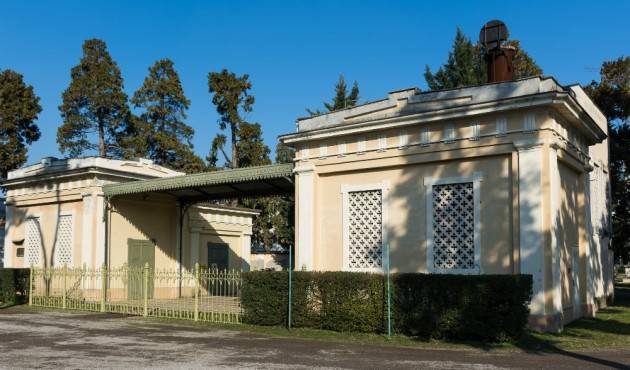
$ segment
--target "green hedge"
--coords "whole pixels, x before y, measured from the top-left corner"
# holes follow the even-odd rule
[[[27,299],[29,278],[29,269],[16,269],[4,268],[0,270],[0,306],[4,306],[14,304],[25,303]]]
[[[520,335],[527,324],[529,312],[528,306],[532,292],[532,275],[477,275],[399,274],[394,277],[394,318],[397,331],[410,335],[458,339],[502,340]]]
[[[392,305],[393,327],[396,332],[423,337],[462,339],[502,340],[520,335],[526,325],[532,284],[531,275],[483,275],[479,276],[412,274],[392,274]],[[384,276],[379,274],[344,272],[294,272],[292,283],[292,326],[331,330],[384,333],[386,324],[386,301]],[[242,304],[244,311],[243,322],[259,325],[287,325],[287,304],[288,272],[249,272],[243,274]]]

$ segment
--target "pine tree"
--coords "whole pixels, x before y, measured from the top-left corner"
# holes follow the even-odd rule
[[[328,102],[323,102],[324,106],[329,112],[352,107],[357,105],[360,98],[359,93],[359,87],[357,82],[355,81],[349,93],[343,74],[342,76],[341,74],[337,83],[335,86],[335,95],[330,103]],[[307,108],[307,112],[312,116],[321,114],[325,112],[317,110],[313,111]]]
[[[465,35],[460,28],[457,28],[456,34],[447,62],[434,73],[432,73],[429,66],[425,66],[424,78],[430,90],[437,90],[482,84],[487,80],[486,64],[483,57],[483,52],[479,44],[473,44],[469,38]],[[516,52],[513,62],[515,79],[538,75],[542,74],[542,70],[528,54],[521,48],[519,40],[511,40],[506,44],[515,48]]]
[[[8,171],[18,168],[27,161],[27,146],[40,139],[40,131],[35,122],[42,109],[39,103],[39,98],[35,93],[33,87],[24,83],[22,75],[11,70],[0,71],[0,139],[2,143],[0,147],[0,178],[6,178]]]
[[[626,262],[630,261],[630,57],[621,57],[616,60],[604,62],[601,68],[599,82],[592,81],[586,88],[587,92],[608,118],[608,128],[610,155],[609,161],[610,179],[610,189],[612,196],[611,206],[612,224],[613,228],[612,243],[615,256],[619,256]]]
[[[121,139],[131,123],[130,112],[127,103],[127,96],[123,90],[123,80],[117,64],[112,60],[104,41],[97,39],[93,39],[84,41],[83,48],[83,55],[79,64],[71,69],[71,81],[69,87],[62,93],[63,103],[59,108],[64,122],[59,128],[57,134],[57,141],[61,152],[74,156],[80,156],[86,152],[96,150],[100,157],[120,157],[122,147],[120,143]],[[97,143],[93,143],[92,136],[96,133]]]
[[[157,163],[171,168],[188,172],[200,172],[203,168],[203,161],[194,154],[191,141],[195,130],[183,121],[187,118],[186,111],[189,106],[190,102],[185,95],[178,75],[174,68],[174,63],[168,59],[157,60],[149,70],[149,74],[145,79],[141,88],[136,91],[131,101],[135,108],[142,109],[137,125],[145,144],[146,155]]]
[[[229,128],[230,133],[231,155],[228,156],[225,147],[228,138],[222,134],[217,135],[213,141],[209,159],[211,166],[216,166],[219,151],[223,156],[228,168],[239,168],[239,161],[238,144],[241,127],[245,122],[241,115],[251,112],[254,102],[254,97],[248,94],[252,84],[248,81],[249,77],[247,74],[240,77],[224,68],[221,72],[212,72],[208,74],[208,82],[209,92],[213,94],[212,101],[220,115],[219,122],[220,129],[223,131]]]

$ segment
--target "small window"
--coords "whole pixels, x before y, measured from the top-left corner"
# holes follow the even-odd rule
[[[306,146],[303,146],[301,155],[302,159],[308,159],[310,156],[310,152],[309,147],[305,145]]]
[[[524,118],[523,127],[525,131],[531,131],[536,130],[536,117],[534,113],[528,113],[524,115]]]
[[[20,247],[21,248],[16,248],[16,257],[24,257],[24,248]]]
[[[327,144],[323,143],[319,145],[319,155],[320,157],[324,157],[327,156],[328,153],[327,152],[328,147]]]
[[[358,137],[357,140],[357,153],[359,154],[363,154],[366,150],[366,142],[365,137]]]
[[[507,119],[504,117],[500,117],[496,119],[496,134],[499,136],[505,135],[507,132]]]
[[[455,140],[455,129],[453,125],[451,124],[447,124],[444,131],[444,139],[443,141],[447,143],[452,142]]]
[[[470,125],[470,129],[471,131],[470,135],[470,140],[479,140],[480,136],[480,123],[478,122],[473,122]]]
[[[407,132],[407,131],[402,130],[399,134],[399,148],[404,149],[402,148],[406,148],[409,144],[409,136]]]
[[[387,138],[386,136],[382,134],[383,135],[379,135],[378,142],[378,150],[381,151],[385,151],[387,148]]]
[[[345,155],[346,153],[346,144],[344,140],[338,142],[338,155],[341,156]]]
[[[430,131],[428,127],[423,127],[420,134],[420,141],[421,145],[429,145],[430,141]]]

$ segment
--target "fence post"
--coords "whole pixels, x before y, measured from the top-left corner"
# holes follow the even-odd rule
[[[104,312],[106,311],[105,306],[106,301],[107,273],[107,269],[105,264],[103,264],[101,268],[101,303],[100,312]]]
[[[149,275],[149,265],[147,261],[143,269],[143,291],[144,305],[143,316],[146,317],[148,316],[148,289],[149,283],[148,285]]]
[[[64,263],[64,266],[62,271],[63,277],[63,283],[62,302],[62,309],[66,310],[67,306],[67,264]]]
[[[194,290],[194,321],[198,321],[199,315],[199,298],[200,278],[199,263],[195,263],[195,269]]]
[[[32,264],[30,268],[29,287],[29,306],[32,306],[33,300],[33,283],[34,275],[33,277],[34,272],[34,268]]]

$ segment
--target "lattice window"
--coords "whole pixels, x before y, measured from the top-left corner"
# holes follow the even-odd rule
[[[28,218],[25,225],[26,232],[25,237],[26,261],[29,266],[41,266],[42,257],[42,241],[41,234],[40,221],[39,217]]]
[[[468,182],[451,184],[433,185],[433,202],[432,206],[433,218],[433,269],[473,269],[475,265],[474,222],[474,209],[473,182]]]
[[[348,268],[357,270],[372,269],[377,269],[382,267],[382,234],[383,216],[382,212],[383,200],[381,190],[371,190],[367,191],[353,191],[348,193],[348,221],[347,225],[348,241]]]
[[[60,215],[57,233],[57,238],[54,250],[55,255],[54,262],[55,266],[61,266],[65,265],[72,266],[73,260],[73,215]]]

